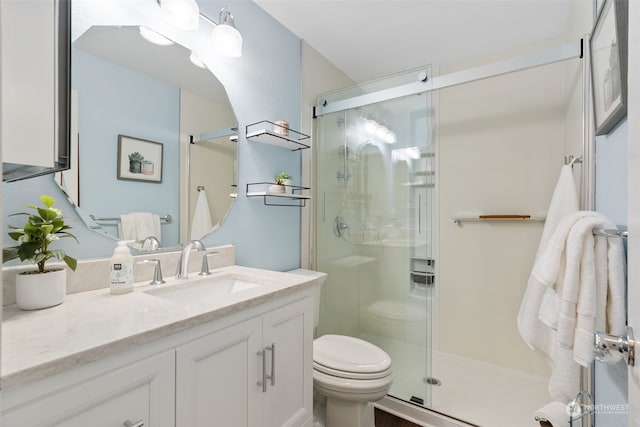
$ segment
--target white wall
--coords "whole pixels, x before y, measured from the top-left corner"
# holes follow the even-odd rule
[[[301,40],[302,82],[302,101],[301,118],[302,128],[309,131],[311,135],[312,147],[302,152],[303,171],[303,185],[314,187],[313,177],[315,165],[314,157],[315,149],[315,121],[313,117],[313,109],[318,95],[333,90],[345,87],[354,84],[345,74],[305,42]],[[313,260],[315,256],[312,252],[315,231],[312,220],[318,199],[318,193],[313,193],[313,197],[306,208],[302,210],[301,245],[301,268],[316,268]]]
[[[450,217],[463,214],[527,214],[533,216],[544,216],[563,161],[565,141],[565,76],[562,64],[555,64],[442,90],[439,94],[439,155],[440,233],[439,274],[440,292],[439,345],[441,351],[484,361],[530,373],[546,374],[549,370],[543,360],[529,349],[518,335],[515,319],[533,262],[542,230],[542,223],[499,222],[464,223],[460,226],[453,224]],[[505,52],[506,57],[546,48],[541,45],[518,51]],[[441,70],[442,75],[455,69],[449,67]],[[561,41],[553,40],[547,46],[557,46]],[[492,61],[497,58],[484,58],[479,63]],[[465,68],[472,64],[465,64],[456,68]]]

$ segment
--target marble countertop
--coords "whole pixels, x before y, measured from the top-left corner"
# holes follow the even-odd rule
[[[211,271],[216,275],[227,273],[250,276],[262,285],[222,297],[196,301],[186,304],[172,301],[144,292],[159,287],[142,284],[129,293],[121,295],[111,295],[108,288],[67,295],[63,304],[47,309],[35,311],[22,311],[15,306],[5,306],[3,310],[0,385],[5,390],[23,383],[47,377],[63,371],[187,329],[316,285],[318,278],[311,275],[278,272],[238,266],[230,266]],[[187,285],[169,280],[162,287]]]

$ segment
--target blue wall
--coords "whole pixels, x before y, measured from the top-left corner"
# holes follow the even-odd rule
[[[281,271],[298,267],[300,263],[300,208],[266,207],[260,198],[246,198],[245,187],[247,183],[271,180],[279,171],[285,170],[294,176],[294,184],[300,183],[300,153],[247,141],[244,137],[244,126],[263,120],[287,119],[292,129],[300,130],[301,85],[300,40],[252,2],[240,0],[223,2],[199,0],[200,9],[208,16],[216,17],[223,6],[228,5],[244,38],[243,56],[239,58],[222,58],[208,65],[225,86],[240,125],[239,152],[239,194],[226,221],[221,228],[203,240],[208,245],[232,243],[237,247],[237,264]],[[65,241],[59,246],[68,250],[71,255],[81,258],[110,256],[115,244],[107,238],[86,230],[61,191],[57,190],[48,176],[19,182],[3,184],[3,213],[6,223],[11,223],[5,215],[22,210],[25,205],[35,203],[43,192],[55,197],[64,214],[68,216],[81,243],[80,248],[73,242]],[[104,195],[117,205],[117,196],[105,191]]]
[[[596,138],[596,210],[606,216],[621,229],[626,229],[628,224],[627,209],[627,182],[628,128],[626,119],[608,135]],[[628,394],[627,367],[624,360],[612,365],[599,363],[595,363],[595,389],[596,403],[601,405],[614,404],[624,405],[628,403]],[[605,411],[596,413],[596,425],[603,427],[623,427],[628,425],[626,411]]]
[[[78,90],[78,103],[82,113],[79,118],[80,150],[80,205],[86,213],[104,217],[114,217],[129,212],[152,212],[161,215],[170,214],[176,221],[162,225],[162,243],[166,246],[176,246],[179,241],[179,143],[180,95],[179,88],[113,64],[74,48],[73,55],[72,88]],[[136,182],[116,179],[118,144],[119,134],[156,142],[163,144],[162,183]],[[105,225],[105,229],[117,238],[117,227]],[[105,182],[109,183],[108,191],[103,191]],[[127,207],[127,212],[122,211],[122,205]]]

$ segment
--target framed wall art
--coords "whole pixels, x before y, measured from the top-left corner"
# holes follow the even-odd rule
[[[628,4],[627,0],[605,0],[591,34],[590,47],[592,91],[596,135],[607,135],[626,116],[627,94],[627,60]]]
[[[118,150],[117,179],[122,180],[143,181],[157,183],[162,183],[163,151],[163,144],[123,135],[118,135]]]

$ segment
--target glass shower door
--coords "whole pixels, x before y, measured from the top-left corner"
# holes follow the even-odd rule
[[[429,389],[437,380],[431,377],[430,364],[432,313],[436,268],[436,262],[433,250],[435,171],[435,147],[433,143],[429,102],[431,96],[424,94],[399,99],[325,115],[318,118],[316,165],[317,210],[316,215],[316,265],[318,270],[329,274],[322,291],[318,336],[331,333],[359,337],[380,347],[391,356],[394,373],[394,382],[390,394],[404,400],[427,406],[430,402]],[[335,98],[352,96],[355,92],[365,92],[372,87],[359,87],[324,95]],[[374,82],[375,89],[386,82]],[[402,75],[391,79],[396,83]]]

